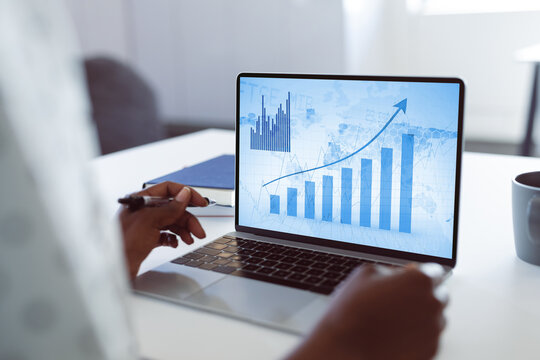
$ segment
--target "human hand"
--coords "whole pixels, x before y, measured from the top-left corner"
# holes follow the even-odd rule
[[[136,276],[142,262],[154,248],[161,246],[178,247],[178,241],[175,233],[188,245],[194,242],[192,234],[200,239],[206,236],[204,230],[195,216],[185,210],[188,205],[201,206],[208,206],[207,201],[196,191],[186,186],[171,182],[165,182],[153,186],[134,195],[141,195],[168,197],[174,197],[175,200],[165,205],[157,207],[146,207],[136,211],[132,211],[126,208],[122,209],[119,216],[123,233],[124,249],[130,277],[133,281]],[[168,230],[175,234],[162,233],[163,230]]]
[[[391,272],[379,272],[376,267],[364,265],[353,273],[338,291],[327,312],[312,333],[292,355],[291,359],[417,359],[430,359],[437,353],[439,337],[445,325],[442,312],[447,302],[435,298],[432,279],[413,266],[409,266],[404,269]]]

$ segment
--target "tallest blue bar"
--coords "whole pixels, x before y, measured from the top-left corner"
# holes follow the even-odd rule
[[[400,203],[399,226],[399,232],[410,233],[411,231],[412,203],[413,166],[414,150],[414,135],[410,134],[402,134],[401,173]]]

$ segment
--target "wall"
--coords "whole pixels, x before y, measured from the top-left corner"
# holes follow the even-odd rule
[[[413,73],[451,75],[463,77],[467,84],[466,123],[465,128],[469,138],[479,138],[516,142],[520,141],[523,135],[532,74],[532,64],[517,62],[515,55],[516,50],[540,41],[540,12],[528,13],[501,13],[462,15],[409,16],[407,39],[403,41],[404,46],[414,50],[410,52],[404,67]]]
[[[85,54],[107,53],[129,61],[150,81],[160,96],[163,115],[167,121],[177,121],[210,126],[232,126],[234,115],[234,77],[240,71],[278,71],[299,72],[459,76],[467,82],[465,138],[510,142],[520,142],[525,126],[524,122],[529,99],[531,65],[515,61],[514,52],[519,48],[540,42],[540,12],[442,15],[411,15],[406,8],[406,0],[229,0],[68,0],[78,26]]]
[[[158,92],[164,117],[169,120],[201,124],[233,127],[235,115],[235,80],[237,74],[244,71],[265,72],[300,72],[339,73],[344,71],[343,33],[341,0],[257,0],[235,0],[231,1],[213,0],[186,1],[170,0],[139,0],[133,2],[133,31],[135,49],[132,60],[137,68],[151,81]]]
[[[81,48],[84,55],[88,56],[106,54],[126,61],[130,61],[130,31],[128,27],[130,23],[129,12],[129,0],[64,0],[72,16],[74,24],[77,30]]]
[[[349,70],[364,73],[449,76],[458,76],[466,81],[465,131],[466,138],[492,141],[513,142],[521,141],[525,127],[525,118],[527,113],[532,72],[532,65],[516,61],[514,52],[523,47],[540,42],[540,12],[491,13],[485,14],[428,15],[409,14],[403,1],[384,0],[371,10],[374,14],[379,13],[383,14],[371,43],[376,45],[369,47],[368,43],[352,39],[347,48],[356,46],[365,48],[363,56],[357,55],[354,62],[349,61]],[[376,62],[364,56],[372,48],[375,56],[381,62]],[[359,17],[352,17],[358,21]]]

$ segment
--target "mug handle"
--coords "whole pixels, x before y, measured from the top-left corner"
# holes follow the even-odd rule
[[[528,236],[530,241],[534,244],[540,245],[540,196],[537,195],[530,199],[527,207],[528,227]]]

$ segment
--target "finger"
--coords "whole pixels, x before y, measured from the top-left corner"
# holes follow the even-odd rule
[[[416,263],[411,263],[413,262],[406,264],[404,268],[405,269],[418,269],[418,264]]]
[[[186,211],[184,215],[177,221],[164,227],[163,230],[169,230],[173,232],[178,234],[182,230],[187,230],[198,238],[201,239],[206,237],[206,234],[202,226],[197,218],[193,215],[187,211]]]
[[[377,273],[377,270],[374,264],[369,263],[365,263],[363,264],[357,268],[357,272],[364,275],[371,275]]]
[[[176,248],[178,245],[178,239],[176,234],[166,233],[162,233],[163,240],[162,242],[162,246],[166,246]],[[165,234],[168,236],[163,237],[163,234]]]
[[[169,240],[169,241],[166,246],[174,248],[177,248],[179,244],[177,237],[176,237],[173,239]]]
[[[160,235],[159,241],[159,245],[163,246],[167,246],[176,248],[178,245],[178,240],[176,235],[170,233],[164,232],[163,231]]]
[[[152,208],[145,208],[140,211],[146,220],[151,222],[157,229],[162,229],[167,225],[175,222],[185,214],[185,210],[191,199],[191,189],[188,187],[184,187],[169,204],[163,206]]]
[[[190,233],[186,230],[182,229],[179,230],[178,234],[182,240],[182,241],[188,245],[190,245],[194,243],[194,240]]]
[[[186,212],[189,216],[189,218],[187,222],[187,229],[194,235],[199,239],[202,239],[206,237],[206,234],[202,226],[197,218],[190,213]]]
[[[415,263],[409,263],[403,268],[408,269],[412,269],[410,270],[416,269],[420,271],[431,278],[434,289],[441,284],[446,280],[448,276],[448,272],[444,268],[443,266],[437,263],[431,263],[423,263],[419,264]]]
[[[376,274],[377,272],[376,268],[371,264],[361,264],[363,265],[357,267],[347,278],[348,279],[344,282],[354,282],[361,281],[360,279],[367,277],[370,277]]]
[[[151,186],[137,193],[137,195],[144,196],[142,195],[153,196],[174,196],[180,192],[185,186],[185,185],[173,182],[167,181],[165,182],[159,183]]]
[[[206,207],[208,204],[208,202],[206,198],[204,197],[198,192],[192,188],[190,188],[191,194],[191,200],[189,205],[201,207]]]
[[[354,269],[350,275],[343,281],[339,285],[336,290],[336,295],[339,293],[347,293],[348,291],[352,291],[362,284],[367,280],[372,278],[378,276],[377,270],[373,264],[368,263],[364,263]]]
[[[374,266],[378,274],[381,275],[386,276],[393,275],[397,270],[389,266],[382,264],[377,264]]]
[[[182,184],[177,183],[168,181],[154,185],[144,190],[137,193],[136,195],[161,196],[165,197],[167,196],[171,197],[175,197],[186,186]],[[190,188],[192,197],[190,204],[196,206],[207,206],[208,204],[207,200],[201,195],[196,191]]]
[[[170,224],[172,225],[166,226],[167,230],[174,232],[176,234],[181,237],[182,241],[189,245],[193,243],[195,241],[194,240],[190,233],[185,228],[185,227],[175,224]]]
[[[435,263],[423,263],[418,266],[418,267],[421,271],[432,279],[434,286],[435,287],[442,283],[445,279],[447,274],[446,273],[445,269],[439,264]]]
[[[449,293],[447,287],[443,285],[440,285],[434,289],[434,295],[437,300],[440,301],[443,306],[443,308],[447,306],[449,302]]]
[[[441,315],[439,319],[439,328],[441,332],[446,328],[447,322],[446,317],[443,315]]]
[[[419,269],[417,266],[411,266],[407,265],[402,272],[396,274],[396,276],[402,278],[406,282],[414,286],[419,290],[429,291],[433,291],[433,283],[431,278],[421,271]]]

